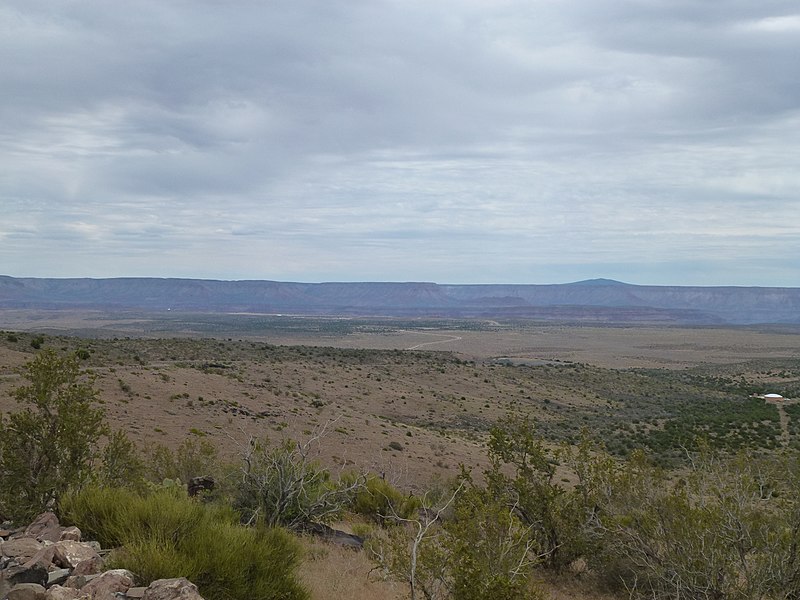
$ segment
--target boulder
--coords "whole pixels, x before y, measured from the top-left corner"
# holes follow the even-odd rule
[[[72,575],[78,576],[79,575],[92,575],[102,572],[104,565],[104,561],[100,556],[96,556],[80,561],[75,567],[72,572]]]
[[[88,599],[89,595],[84,595],[80,590],[63,587],[59,585],[54,585],[48,588],[46,594],[46,600],[69,600]]]
[[[203,600],[196,586],[185,578],[175,578],[173,579],[162,579],[154,581],[148,586],[143,595],[142,600]]]
[[[315,523],[308,523],[301,528],[305,532],[319,537],[332,544],[355,550],[362,550],[364,543],[364,538],[335,529],[323,524]]]
[[[99,555],[91,545],[70,540],[58,541],[54,546],[55,549],[53,562],[62,567],[71,569],[81,562],[88,559],[99,557]]]
[[[60,535],[59,541],[66,540],[77,541],[81,541],[81,531],[78,527],[73,526],[64,528]]]
[[[87,582],[86,576],[82,575],[72,575],[64,582],[63,586],[69,588],[76,589],[80,589],[84,587]]]
[[[24,535],[27,537],[32,537],[42,541],[48,541],[55,542],[59,541],[63,529],[60,525],[57,516],[51,512],[46,512],[39,515],[25,530]]]
[[[49,570],[49,569],[52,564],[54,559],[55,547],[52,545],[43,546],[43,547],[32,556],[29,560],[25,562],[23,566],[28,567],[32,566],[36,564],[40,564]]]
[[[143,596],[147,588],[143,587],[132,587],[127,590],[126,595],[127,599],[139,599],[143,598]]]
[[[118,592],[126,592],[134,583],[134,575],[129,571],[122,569],[114,569],[103,573],[93,579],[81,588],[81,593],[89,596],[94,600],[116,600]]]
[[[10,590],[6,596],[7,600],[46,600],[46,592],[44,586],[33,583],[23,583],[15,586]]]
[[[48,570],[46,566],[40,563],[34,563],[27,565],[12,564],[2,571],[2,578],[11,585],[26,583],[34,583],[44,586],[48,578]]]
[[[57,569],[49,572],[48,575],[47,588],[52,587],[51,586],[63,583],[67,580],[71,573],[71,570],[67,568]]]
[[[21,537],[3,542],[0,546],[0,551],[3,555],[17,559],[21,563],[25,562],[35,555],[44,545],[32,537]]]

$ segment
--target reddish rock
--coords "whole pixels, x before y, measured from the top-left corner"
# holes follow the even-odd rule
[[[38,564],[42,565],[48,570],[52,564],[54,559],[55,547],[52,545],[48,545],[39,549],[29,560],[24,563],[23,567],[29,567]]]
[[[10,590],[6,596],[7,600],[46,600],[46,595],[45,588],[40,585],[32,583],[23,583],[17,585]]]
[[[90,545],[79,542],[67,540],[57,542],[54,546],[55,550],[53,562],[63,568],[73,568],[82,561],[99,556],[95,550]]]
[[[3,542],[0,546],[0,552],[5,556],[17,558],[18,562],[25,562],[35,555],[44,545],[32,537],[21,537]]]
[[[177,578],[173,579],[161,579],[152,582],[145,591],[142,600],[203,600],[196,586],[185,578]]]
[[[46,590],[46,600],[70,600],[89,599],[89,595],[84,595],[80,590],[63,587],[59,585],[54,585]]]
[[[75,567],[72,572],[72,575],[76,576],[83,575],[92,575],[102,572],[104,565],[103,559],[99,556],[95,556],[81,561]]]
[[[50,512],[46,512],[39,515],[25,530],[24,536],[32,537],[42,541],[48,541],[55,542],[59,541],[63,529],[60,525],[57,516]]]
[[[115,569],[103,573],[93,579],[80,589],[82,593],[88,595],[94,600],[116,600],[116,593],[121,592],[126,592],[134,583],[134,575],[129,571],[122,569]]]

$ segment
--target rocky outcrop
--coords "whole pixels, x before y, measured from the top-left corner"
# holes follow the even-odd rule
[[[156,600],[203,600],[194,584],[183,578],[156,580],[145,586],[137,586],[136,575],[124,569],[103,570],[103,552],[95,541],[81,541],[81,532],[77,527],[62,527],[53,513],[43,513],[26,528],[18,529],[0,526],[0,600],[118,600],[133,599]]]

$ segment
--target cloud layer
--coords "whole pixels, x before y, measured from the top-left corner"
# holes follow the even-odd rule
[[[800,133],[800,80],[795,76],[800,49],[800,14],[795,1],[603,0],[564,2],[557,0],[383,0],[268,2],[192,0],[127,4],[9,0],[0,7],[0,209],[0,273],[21,276],[112,276],[131,275],[304,280],[431,280],[441,282],[556,282],[601,276],[638,283],[772,285],[795,286],[800,283],[800,171],[796,168]]]

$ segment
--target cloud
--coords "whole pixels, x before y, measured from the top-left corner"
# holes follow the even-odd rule
[[[599,276],[667,283],[746,283],[796,285],[799,250],[796,154],[800,131],[800,84],[794,76],[800,17],[793,2],[728,0],[712,3],[684,0],[610,1],[357,0],[344,3],[305,0],[289,3],[183,1],[139,3],[134,6],[11,0],[0,7],[0,53],[13,59],[0,62],[4,92],[0,97],[0,208],[0,270],[13,275],[70,276],[157,275],[310,280],[359,279],[540,282]]]

